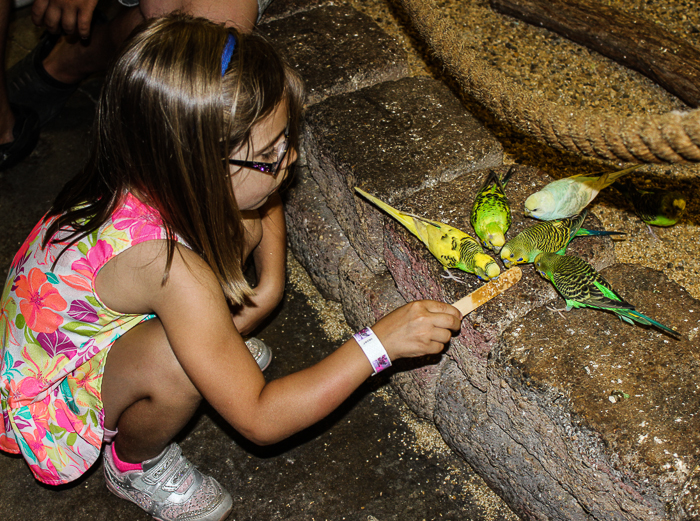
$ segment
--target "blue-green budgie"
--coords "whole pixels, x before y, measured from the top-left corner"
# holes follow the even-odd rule
[[[505,244],[500,253],[501,259],[507,268],[515,265],[533,262],[536,256],[542,252],[564,252],[567,246],[575,237],[588,236],[622,235],[622,232],[588,230],[581,227],[588,211],[584,211],[575,217],[558,220],[541,222],[527,228],[511,239]]]
[[[575,256],[543,252],[535,258],[534,265],[541,276],[550,281],[565,300],[567,311],[573,308],[589,307],[614,312],[623,320],[631,324],[635,322],[645,325],[652,325],[668,333],[676,338],[680,338],[680,333],[636,311],[634,306],[625,301],[595,269],[587,262]]]

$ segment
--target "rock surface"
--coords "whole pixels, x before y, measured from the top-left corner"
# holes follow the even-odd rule
[[[564,305],[554,288],[529,266],[523,266],[523,279],[514,287],[470,314],[443,356],[421,361],[399,361],[392,370],[391,383],[416,413],[435,422],[443,437],[523,519],[670,520],[692,519],[698,510],[697,381],[699,368],[697,350],[700,304],[660,272],[616,263],[611,239],[577,238],[567,252],[584,258],[603,274],[620,293],[644,313],[682,332],[680,342],[653,329],[627,324],[605,311],[583,309],[560,315],[547,308]],[[357,185],[397,208],[456,226],[472,234],[468,219],[473,198],[489,168],[504,170],[501,145],[442,83],[432,79],[404,78],[349,91],[341,70],[338,81],[345,90],[311,106],[307,114],[303,137],[308,167],[315,184],[304,178],[291,190],[307,191],[294,196],[297,206],[319,205],[313,209],[289,209],[290,222],[298,224],[300,214],[309,215],[305,231],[289,227],[294,250],[309,249],[298,255],[309,271],[319,270],[312,259],[323,259],[325,265],[316,276],[336,288],[348,322],[354,327],[364,326],[407,301],[426,297],[451,302],[482,285],[473,275],[458,274],[464,282],[445,279],[441,265],[412,234],[352,191]],[[534,223],[520,212],[525,198],[553,179],[536,168],[517,165],[507,189],[514,218],[508,238]],[[590,215],[583,226],[600,230],[602,222]],[[310,238],[324,236],[331,230],[332,242]]]
[[[287,228],[294,231],[288,234],[288,242],[291,249],[307,271],[315,285],[324,298],[340,302],[341,297],[338,267],[342,258],[350,252],[350,244],[340,228],[335,217],[326,204],[317,184],[304,165],[296,165],[294,187],[284,192],[283,196],[286,212]]]
[[[307,83],[307,103],[313,104],[328,97],[394,79],[399,79],[409,74],[405,51],[370,18],[349,7],[337,6],[328,6],[321,9],[302,10],[302,6],[297,6],[289,17],[264,24],[264,33],[275,42],[292,66],[298,70]]]
[[[381,223],[376,213],[367,214],[366,205],[353,191],[357,186],[391,204],[407,197],[419,189],[432,186],[441,181],[448,181],[468,172],[502,164],[502,150],[496,139],[472,116],[468,113],[449,89],[437,80],[406,78],[334,97],[312,107],[307,113],[304,137],[309,167],[337,220],[360,257],[374,274],[380,274],[384,269]]]

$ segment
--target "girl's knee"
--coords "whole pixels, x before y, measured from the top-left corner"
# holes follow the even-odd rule
[[[117,340],[112,347],[107,357],[102,387],[106,413],[113,409],[118,415],[132,404],[140,400],[146,399],[164,401],[177,401],[198,402],[202,398],[177,359],[171,348],[161,322],[157,319],[151,319],[136,326]]]

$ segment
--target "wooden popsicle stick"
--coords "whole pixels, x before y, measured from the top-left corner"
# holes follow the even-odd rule
[[[461,313],[463,317],[469,313],[509,288],[519,281],[522,276],[522,271],[517,265],[502,273],[497,279],[493,279],[476,290],[457,301],[453,304]]]

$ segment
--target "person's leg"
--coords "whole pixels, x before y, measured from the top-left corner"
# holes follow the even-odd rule
[[[139,463],[159,455],[173,438],[189,421],[201,401],[201,397],[184,372],[171,349],[160,321],[152,319],[135,327],[117,340],[108,354],[103,377],[102,392],[105,414],[104,426],[111,430],[118,429],[114,447],[120,460],[131,463]]]
[[[0,172],[10,168],[29,155],[38,142],[40,129],[39,118],[36,112],[29,108],[10,103],[6,81],[5,60],[7,45],[9,18],[12,7],[12,0],[0,0]]]
[[[70,41],[62,37],[43,62],[44,68],[55,79],[68,84],[75,83],[94,73],[104,70],[121,44],[141,21],[148,18],[159,16],[178,10],[197,16],[201,16],[216,22],[232,25],[244,32],[251,32],[257,19],[258,9],[257,0],[143,0],[137,8],[133,8],[104,25],[96,25],[93,29],[89,42]]]
[[[68,84],[74,84],[97,72],[104,71],[116,52],[137,25],[144,20],[142,11],[137,7],[122,10],[117,16],[107,23],[94,25],[90,37],[87,42],[74,38],[70,40],[64,37],[59,39],[54,47],[42,63],[47,73],[56,80]]]
[[[202,398],[188,378],[171,349],[160,321],[152,319],[135,327],[116,341],[107,356],[102,385],[102,397],[105,415],[104,424],[106,429],[118,431],[111,442],[105,439],[103,471],[107,488],[116,496],[136,504],[154,517],[165,521],[185,518],[206,521],[224,521],[232,507],[232,497],[215,479],[202,473],[185,457],[180,448],[172,439],[190,420]]]

